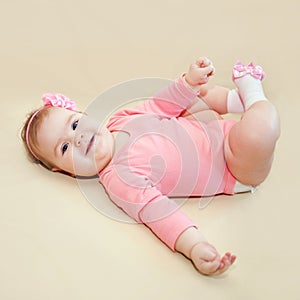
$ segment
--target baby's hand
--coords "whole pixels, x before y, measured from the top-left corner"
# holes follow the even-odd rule
[[[204,57],[200,58],[190,65],[189,71],[187,73],[185,77],[186,82],[192,87],[194,87],[207,83],[210,76],[212,76],[215,70],[215,69],[211,62],[208,58]]]
[[[210,244],[206,242],[199,242],[191,249],[190,257],[193,263],[197,270],[203,274],[208,275],[218,275],[223,273],[233,264],[236,259],[236,256],[229,253],[227,253],[221,258],[219,254],[215,248]]]

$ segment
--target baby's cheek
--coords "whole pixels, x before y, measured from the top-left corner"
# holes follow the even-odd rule
[[[113,154],[112,151],[111,147],[110,147],[105,143],[107,142],[103,142],[100,147],[99,145],[95,150],[93,158],[93,165],[96,166],[98,171],[104,167],[111,159]]]
[[[99,139],[95,145],[94,150],[93,160],[98,161],[102,159],[106,156],[108,151],[106,143],[106,141],[102,139]]]
[[[89,176],[93,175],[97,173],[95,170],[96,170],[93,160],[85,158],[81,158],[81,159],[74,160],[74,173],[78,175],[85,176]]]

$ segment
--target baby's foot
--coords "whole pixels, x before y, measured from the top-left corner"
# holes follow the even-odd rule
[[[261,66],[254,66],[253,63],[249,63],[247,67],[239,61],[235,65],[233,69],[233,80],[238,89],[238,91],[244,104],[246,110],[252,105],[258,101],[267,100],[267,98],[265,97],[261,82],[265,76],[265,72],[263,70]]]

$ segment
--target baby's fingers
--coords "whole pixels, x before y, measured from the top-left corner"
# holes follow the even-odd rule
[[[203,62],[199,60],[190,66],[191,68],[194,72],[197,72],[198,76],[204,77],[206,76],[210,76],[214,74],[215,69],[213,65],[210,61],[206,62],[207,61]]]
[[[197,59],[195,63],[200,67],[203,68],[208,66],[212,64],[210,60],[206,57],[199,57],[201,58]]]
[[[204,68],[201,68],[200,71],[202,72],[202,76],[212,76],[214,74],[215,70],[214,66],[212,65],[210,65]]]
[[[216,260],[212,261],[203,261],[197,268],[202,274],[209,275],[215,274],[216,271],[217,273],[218,267],[219,269],[220,262],[219,260]]]
[[[219,267],[212,275],[219,275],[223,273],[229,269],[236,259],[236,256],[234,255],[229,254],[231,253],[226,253],[221,260]]]
[[[196,61],[195,63],[199,69],[199,66],[205,73],[205,75],[210,76],[214,75],[215,69],[211,61],[206,57],[202,57],[197,60]],[[210,67],[212,68],[207,68]]]

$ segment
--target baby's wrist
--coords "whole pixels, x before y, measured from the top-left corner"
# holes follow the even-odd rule
[[[177,251],[183,254],[188,258],[191,259],[191,254],[194,247],[199,244],[203,242],[207,242],[205,238],[201,233],[199,230],[194,227],[190,227],[183,232],[178,239],[175,246],[176,250]]]
[[[193,90],[193,91],[198,93],[199,92],[201,88],[201,84],[192,84],[188,79],[186,74],[184,74],[183,77],[183,81],[184,83],[188,88]]]
[[[207,241],[199,241],[197,242],[190,248],[188,256],[189,259],[193,260],[193,252],[196,251],[198,250],[196,249],[200,247],[201,248],[208,244]]]

